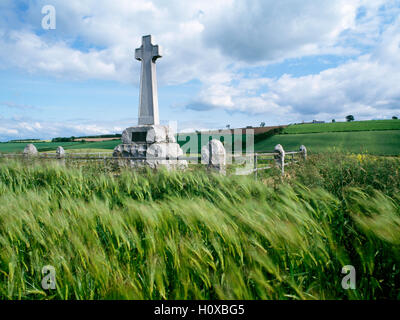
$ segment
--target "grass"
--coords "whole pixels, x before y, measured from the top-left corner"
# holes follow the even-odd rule
[[[210,175],[201,170],[187,172],[139,171],[104,172],[97,166],[64,167],[51,163],[30,163],[2,160],[0,166],[0,299],[354,299],[399,298],[400,201],[399,194],[400,185],[399,160],[364,156],[330,154],[312,156],[306,163],[288,169],[284,180],[273,171],[261,173],[260,178]],[[357,290],[343,290],[341,268],[349,264],[354,265],[357,272]],[[42,267],[50,264],[56,268],[57,289],[46,291],[41,288]]]
[[[366,131],[371,131],[394,130],[400,130],[400,120],[370,120],[368,121],[340,122],[331,123],[313,124],[304,124],[290,125],[284,129],[284,133],[291,134],[318,133],[331,132],[343,132]]]
[[[113,149],[122,142],[119,140],[110,140],[112,141],[88,142],[45,142],[33,143],[37,148],[39,152],[44,152],[55,151],[58,146],[62,146],[65,150],[86,149],[103,149],[111,150]],[[23,151],[27,143],[0,143],[0,153],[19,153]]]
[[[262,141],[255,144],[255,149],[257,152],[273,150],[276,144],[281,144],[285,150],[297,150],[303,143],[311,152],[318,153],[330,151],[334,150],[339,151],[356,153],[367,153],[373,155],[400,155],[400,130],[388,130],[386,131],[374,131],[352,132],[336,132],[300,134],[288,134],[276,135],[268,139]]]
[[[276,144],[281,144],[285,150],[297,150],[302,144],[306,146],[310,152],[318,153],[330,151],[334,149],[338,151],[357,153],[365,153],[373,155],[400,155],[400,120],[373,120],[369,121],[341,122],[335,123],[291,125],[284,129],[284,134],[277,135],[258,141],[257,136],[255,138],[255,152],[272,152]],[[71,142],[57,143],[47,142],[34,143],[40,152],[52,152],[60,145],[71,152],[89,152],[105,152],[113,150],[117,145],[121,143],[121,139],[112,141],[90,142]],[[219,139],[227,144],[234,144],[231,137],[216,133],[202,136],[194,133],[190,134],[179,134],[177,141],[183,148],[185,152],[200,153],[202,146],[207,143],[210,138]],[[0,143],[0,153],[7,153],[22,152],[27,143]],[[243,142],[247,141],[245,135],[241,135],[234,138]]]
[[[67,153],[69,154],[74,153],[101,153],[106,152],[104,153],[109,153],[113,151],[112,149],[98,149],[92,148],[94,149],[88,148],[83,148],[81,149],[67,149]],[[55,153],[56,151],[57,150],[54,150],[50,151],[45,151],[45,153]]]

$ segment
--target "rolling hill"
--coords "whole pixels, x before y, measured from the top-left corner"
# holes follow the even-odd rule
[[[395,130],[400,130],[400,120],[371,120],[367,121],[340,122],[331,123],[297,124],[288,126],[284,129],[284,133],[291,134],[318,133],[329,132],[342,132],[365,131],[372,131]]]
[[[367,153],[375,155],[400,155],[400,120],[373,120],[369,121],[364,121],[306,124],[289,125],[283,129],[283,133],[269,137],[265,136],[266,127],[258,131],[254,128],[256,132],[263,132],[257,135],[255,139],[255,152],[261,152],[272,151],[276,144],[281,144],[285,150],[297,150],[301,144],[306,146],[310,152],[317,153],[335,149],[355,153]],[[40,152],[54,151],[58,146],[62,146],[67,150],[82,150],[82,152],[88,152],[85,150],[111,150],[121,143],[121,140],[111,140],[107,141],[83,142],[39,142],[34,144]],[[197,133],[179,134],[178,139],[179,144],[183,145],[190,139],[198,137],[198,153],[202,145],[203,145],[212,137],[223,141],[227,138],[226,134],[230,134],[228,129],[220,132],[204,132],[205,136],[199,138]],[[15,142],[0,143],[0,152],[5,153],[22,152],[27,143]],[[245,140],[245,135],[239,136]]]
[[[387,130],[385,131],[366,131],[344,132],[307,133],[303,134],[286,134],[276,135],[270,138],[255,144],[255,150],[258,152],[269,151],[273,150],[275,145],[281,144],[285,150],[297,150],[302,144],[306,146],[309,152],[315,153],[319,153],[327,151],[337,150],[354,153],[366,153],[374,155],[400,155],[400,130]]]

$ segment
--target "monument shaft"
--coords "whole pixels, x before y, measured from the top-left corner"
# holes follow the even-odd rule
[[[151,36],[142,36],[142,44],[140,48],[136,49],[135,54],[135,58],[141,62],[140,98],[139,105],[139,116],[138,125],[159,125],[158,99],[157,90],[156,68],[155,61],[161,57],[158,45],[153,45],[151,42]]]

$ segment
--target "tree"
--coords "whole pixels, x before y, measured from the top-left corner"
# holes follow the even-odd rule
[[[332,119],[332,123],[335,123],[337,121],[334,119]]]
[[[394,120],[398,120],[398,117],[397,116],[393,116],[392,119]]]
[[[347,123],[348,122],[354,121],[354,116],[353,115],[350,115],[346,116]]]
[[[230,129],[230,124],[226,125],[226,128],[229,129]]]
[[[265,122],[261,122],[260,127],[265,127]]]

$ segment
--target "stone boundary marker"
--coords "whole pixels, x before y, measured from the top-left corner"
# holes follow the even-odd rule
[[[62,146],[58,146],[56,152],[57,158],[64,158],[65,156],[65,151],[63,147]]]
[[[207,144],[202,147],[201,152],[201,156],[202,164],[207,164],[207,168],[209,169],[225,175],[226,173],[226,151],[222,142],[216,139],[211,139]]]
[[[65,156],[66,154],[64,148],[62,146],[58,146],[56,152],[56,158],[57,158],[60,165],[65,165]]]
[[[33,144],[29,144],[24,148],[23,153],[26,156],[36,156],[38,155],[38,151],[36,147]]]

